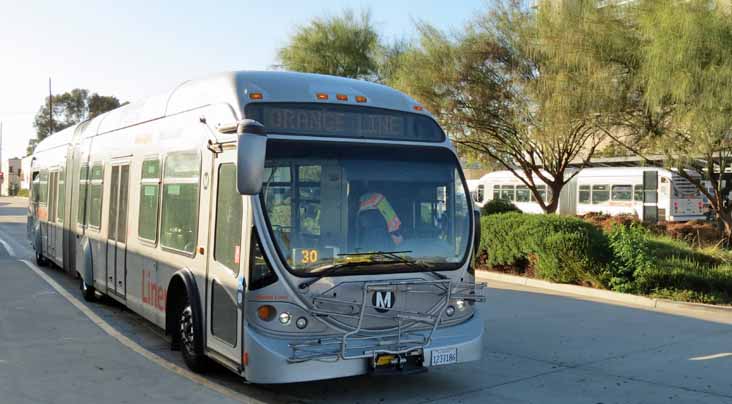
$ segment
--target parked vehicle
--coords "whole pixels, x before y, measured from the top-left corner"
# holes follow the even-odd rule
[[[626,214],[634,214],[643,219],[644,204],[647,212],[657,215],[658,220],[673,221],[705,220],[705,202],[697,188],[687,180],[671,170],[646,167],[599,167],[582,169],[561,191],[558,212],[564,214],[602,213],[611,215]],[[483,199],[474,201],[481,207],[488,199],[503,199],[511,201],[522,211],[532,213],[542,213],[541,208],[525,184],[509,171],[498,171],[484,175],[471,189],[477,196],[478,186],[484,186]],[[540,193],[549,192],[545,186],[541,185]]]

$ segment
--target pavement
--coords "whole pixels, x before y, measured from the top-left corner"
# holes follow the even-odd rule
[[[487,327],[482,361],[431,370],[423,375],[393,377],[363,376],[316,382],[281,385],[250,385],[226,370],[216,367],[202,377],[187,372],[178,352],[171,352],[161,330],[117,304],[107,301],[91,304],[81,301],[77,280],[52,268],[34,269],[21,260],[31,260],[32,252],[25,236],[25,199],[0,198],[0,403],[117,403],[320,402],[375,403],[391,402],[428,403],[732,403],[732,329],[728,313],[681,316],[566,296],[512,284],[491,283],[487,300],[480,308]]]

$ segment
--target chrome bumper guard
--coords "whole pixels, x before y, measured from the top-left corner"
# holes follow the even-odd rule
[[[310,314],[317,317],[349,318],[357,321],[356,326],[342,335],[325,337],[289,345],[291,352],[288,362],[295,363],[313,360],[329,360],[369,358],[373,360],[380,354],[400,355],[422,350],[432,342],[432,337],[442,320],[442,316],[451,300],[463,300],[470,303],[485,301],[486,284],[454,282],[446,279],[430,281],[412,281],[369,282],[363,284],[361,302],[335,298],[331,296],[320,295],[313,298],[313,309],[309,310]],[[433,305],[429,312],[412,312],[392,308],[386,313],[370,312],[367,308],[368,296],[375,291],[392,291],[401,294],[420,294],[428,293],[439,297],[438,302]],[[394,325],[388,332],[363,329],[365,317],[392,320]]]

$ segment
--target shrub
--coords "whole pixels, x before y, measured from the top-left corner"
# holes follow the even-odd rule
[[[481,211],[482,216],[486,216],[499,213],[514,212],[522,212],[514,204],[509,201],[504,200],[500,199],[489,200],[482,208]]]
[[[529,215],[514,213],[502,213],[483,217],[482,222],[482,232],[481,249],[487,252],[487,264],[492,267],[507,265],[517,266],[518,272],[525,272],[527,264],[531,266],[537,277],[555,282],[600,285],[599,280],[600,270],[609,259],[607,240],[597,228],[577,218],[553,215]]]
[[[20,189],[18,192],[17,196],[22,197],[29,197],[29,190],[27,189]]]
[[[635,292],[637,288],[636,279],[640,277],[645,273],[653,269],[653,260],[650,247],[648,242],[649,232],[639,224],[634,223],[628,226],[617,224],[612,227],[607,233],[609,244],[612,254],[612,259],[601,276],[604,284],[613,290],[621,292]]]

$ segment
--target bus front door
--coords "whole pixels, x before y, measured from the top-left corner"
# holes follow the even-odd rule
[[[213,213],[209,232],[212,236],[209,241],[207,288],[207,304],[209,316],[207,316],[207,347],[231,361],[233,366],[240,367],[243,349],[242,326],[243,278],[246,265],[242,265],[245,255],[242,241],[243,219],[248,208],[248,200],[238,193],[236,182],[236,166],[234,162],[236,150],[223,151],[215,161],[212,185],[212,203]]]
[[[124,164],[112,165],[108,235],[107,248],[107,280],[106,284],[108,293],[123,299],[126,297],[126,248],[129,183],[129,164]]]

